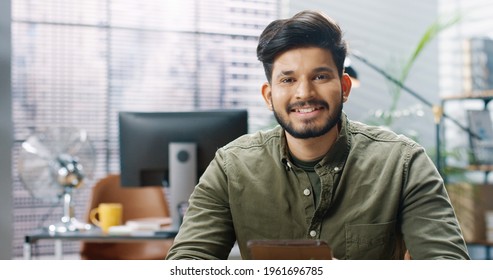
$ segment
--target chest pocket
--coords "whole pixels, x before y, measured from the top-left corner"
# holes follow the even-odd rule
[[[346,225],[345,229],[346,231],[346,259],[369,259],[373,260],[382,259],[390,259],[394,258],[394,253],[396,246],[396,221],[392,221],[387,223],[372,224],[368,224]]]

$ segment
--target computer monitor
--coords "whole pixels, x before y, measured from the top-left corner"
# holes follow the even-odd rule
[[[119,130],[121,181],[122,187],[157,186],[169,186],[170,211],[175,227],[178,222],[180,204],[187,202],[189,197],[200,177],[214,157],[217,149],[248,132],[248,114],[246,110],[210,110],[206,111],[170,112],[119,112]]]

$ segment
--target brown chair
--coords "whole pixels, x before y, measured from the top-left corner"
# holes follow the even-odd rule
[[[123,204],[123,223],[131,219],[154,217],[169,217],[169,208],[162,187],[146,187],[124,188],[120,186],[120,175],[110,175],[100,180],[92,189],[90,204],[86,215],[86,219],[89,223],[89,211],[102,203],[108,202],[119,203]],[[101,260],[105,259],[118,260],[141,260],[164,259],[174,240],[147,241],[123,243],[119,242],[110,243],[90,242],[82,241],[80,253],[81,259],[92,259]]]

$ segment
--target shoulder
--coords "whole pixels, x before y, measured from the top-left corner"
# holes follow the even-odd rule
[[[254,133],[244,135],[231,142],[218,150],[216,154],[216,159],[227,172],[234,172],[235,175],[239,170],[243,170],[268,165],[272,166],[276,161],[280,162],[282,146],[282,130],[279,126],[268,130],[258,131]]]
[[[374,126],[369,125],[356,121],[349,121],[348,130],[352,138],[363,141],[368,141],[392,144],[403,145],[411,147],[421,147],[418,143],[408,137],[401,134],[398,134],[384,127]]]
[[[368,154],[374,157],[380,158],[383,157],[387,159],[393,157],[402,159],[408,163],[417,156],[422,157],[420,156],[428,157],[428,156],[424,147],[412,139],[404,135],[396,133],[386,128],[368,125],[357,121],[350,121],[348,125],[349,142],[353,152]]]
[[[261,148],[272,147],[279,145],[281,141],[282,135],[282,130],[279,125],[275,127],[267,130],[256,131],[258,132],[243,135],[221,148],[221,150],[227,152],[227,151],[242,150],[249,150]]]

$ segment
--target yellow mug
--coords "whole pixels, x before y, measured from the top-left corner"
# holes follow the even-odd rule
[[[118,203],[101,203],[98,207],[91,210],[90,213],[90,219],[92,223],[101,228],[104,233],[107,233],[110,227],[120,225],[122,224],[123,208],[122,204]]]

